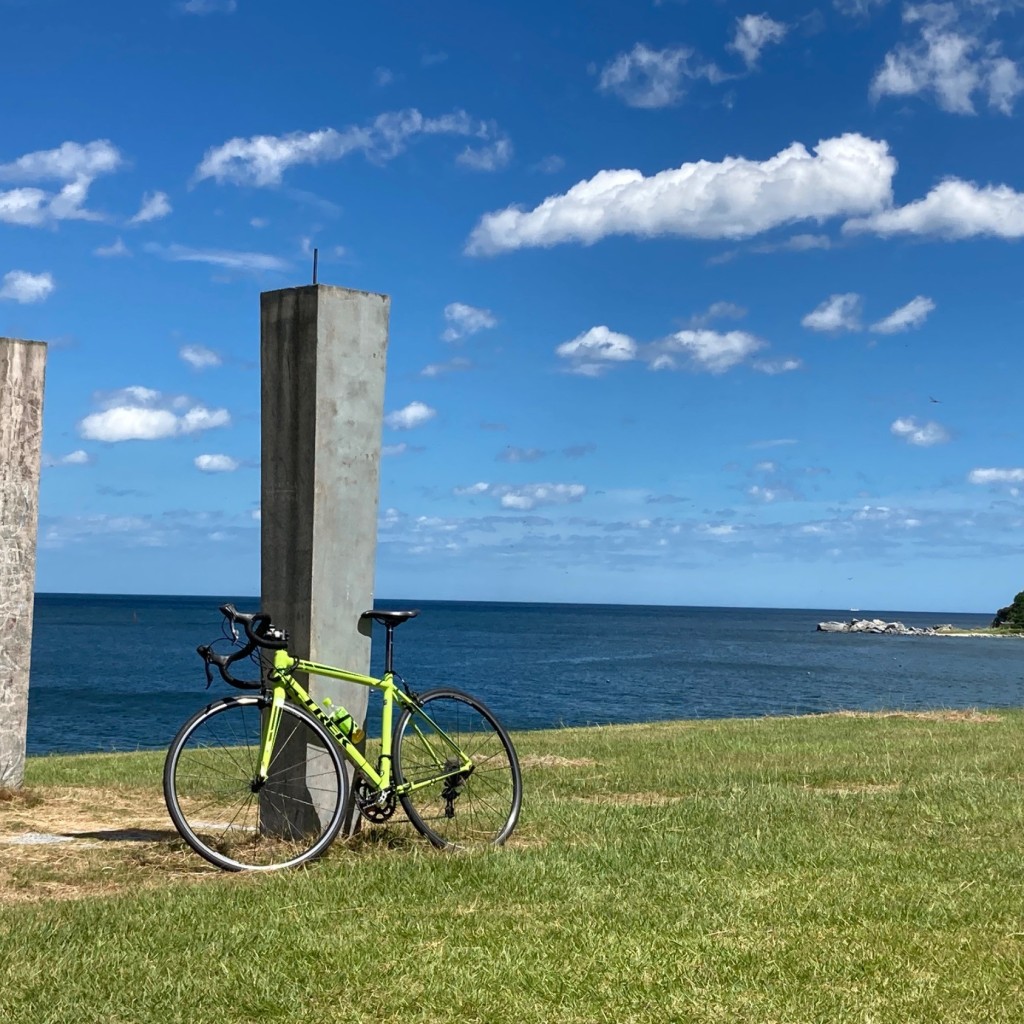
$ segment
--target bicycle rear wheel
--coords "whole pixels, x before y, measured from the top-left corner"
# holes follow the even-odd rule
[[[413,825],[437,847],[470,847],[503,843],[513,831],[521,809],[522,785],[519,763],[509,735],[490,710],[478,700],[458,690],[448,688],[431,691],[419,697],[418,708],[404,710],[397,723],[394,744],[394,761],[397,784],[412,784],[414,788],[399,797]],[[472,761],[473,767],[461,773],[462,753]]]
[[[316,719],[296,705],[285,703],[267,781],[261,785],[257,782],[262,721],[272,701],[266,696],[225,697],[198,712],[183,726],[170,745],[164,768],[164,793],[168,811],[178,831],[193,850],[212,863],[227,870],[269,870],[297,866],[325,852],[342,824],[347,800],[347,781],[336,743]]]

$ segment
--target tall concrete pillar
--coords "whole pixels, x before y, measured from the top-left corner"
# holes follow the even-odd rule
[[[372,607],[376,551],[380,453],[390,300],[388,296],[320,285],[261,293],[262,447],[262,608],[290,634],[289,649],[298,656],[367,674],[370,667],[370,629],[359,625],[359,614]],[[309,680],[312,695],[345,706],[360,723],[365,720],[369,691],[365,688],[317,677]]]
[[[39,482],[46,347],[43,343],[0,338],[0,785],[20,787],[24,776],[36,556]]]

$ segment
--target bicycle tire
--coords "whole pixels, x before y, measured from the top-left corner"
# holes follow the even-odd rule
[[[503,844],[515,828],[522,805],[522,779],[518,759],[508,732],[481,701],[455,688],[439,688],[419,696],[417,708],[407,708],[397,721],[393,746],[395,774],[398,785],[428,781],[457,765],[452,740],[474,760],[473,773],[438,781],[401,795],[400,801],[412,825],[437,848],[464,848]]]
[[[337,744],[319,722],[302,707],[285,703],[267,782],[257,792],[253,786],[258,767],[262,715],[271,704],[269,695],[224,697],[202,709],[189,719],[171,742],[165,762],[163,782],[165,800],[173,823],[186,843],[209,862],[226,870],[274,870],[297,866],[320,856],[329,846],[343,823],[349,786]]]

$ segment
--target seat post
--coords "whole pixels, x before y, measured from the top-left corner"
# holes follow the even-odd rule
[[[385,674],[393,672],[393,635],[394,625],[389,623],[386,626],[385,662],[384,667]]]

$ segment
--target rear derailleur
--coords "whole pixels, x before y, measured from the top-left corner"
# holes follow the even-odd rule
[[[473,767],[449,776],[445,779],[441,794],[445,808],[444,812],[445,818],[450,819],[455,816],[455,803],[473,770]],[[452,771],[458,769],[461,763],[460,758],[452,757],[445,762],[445,770]]]

